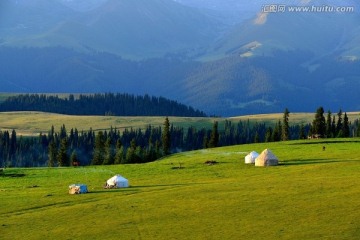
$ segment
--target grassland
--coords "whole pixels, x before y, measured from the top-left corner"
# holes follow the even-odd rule
[[[119,129],[131,128],[144,128],[149,125],[156,126],[162,126],[164,122],[165,117],[128,117],[106,116],[75,116],[49,113],[39,112],[0,112],[0,130],[10,130],[15,129],[18,135],[28,136],[31,135],[37,135],[40,133],[47,133],[53,125],[58,132],[64,123],[68,130],[77,128],[79,131],[92,129],[95,131],[109,129],[111,127]],[[192,126],[199,129],[203,127],[210,128],[214,121],[218,121],[220,131],[223,127],[225,120],[229,120],[235,123],[239,121],[262,122],[269,124],[273,124],[282,119],[283,114],[281,112],[276,114],[270,114],[250,115],[227,118],[205,118],[183,117],[169,117],[170,122],[175,126],[184,127],[186,128]],[[311,123],[315,114],[311,113],[291,113],[289,118],[290,124]],[[359,112],[352,112],[347,113],[350,121],[360,118]]]
[[[105,116],[77,116],[39,112],[0,112],[0,130],[10,130],[15,129],[18,134],[26,136],[33,135],[37,135],[40,133],[46,133],[50,130],[51,126],[54,126],[55,130],[59,131],[61,126],[64,124],[69,131],[72,128],[76,128],[80,131],[84,130],[85,131],[92,129],[95,131],[109,129],[112,127],[121,130],[128,128],[145,128],[149,125],[156,126],[162,126],[164,123],[165,117],[127,117]],[[182,117],[169,117],[170,122],[176,126],[189,127],[189,126],[200,127],[211,127],[214,120],[222,120],[218,118],[204,118]]]
[[[6,169],[4,175],[0,177],[0,225],[1,239],[207,239],[358,239],[360,235],[360,200],[360,187],[359,183],[360,159],[358,153],[360,145],[360,139],[335,139],[328,141],[313,140],[244,145],[180,153],[149,164],[137,165],[122,165],[72,168]],[[276,167],[260,168],[244,164],[244,155],[253,150],[260,152],[265,148],[270,148],[280,160],[280,165]],[[110,190],[101,188],[105,180],[118,173],[129,179],[131,188]],[[67,191],[68,185],[79,182],[87,184],[90,192],[82,195],[69,195]],[[219,163],[209,166],[203,163],[208,160],[214,160]],[[322,146],[326,146],[326,150],[322,151]]]

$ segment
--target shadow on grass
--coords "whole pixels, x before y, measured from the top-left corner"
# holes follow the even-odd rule
[[[315,141],[309,140],[309,141],[300,142],[292,143],[288,144],[291,145],[311,145],[328,144],[335,144],[342,143],[340,144],[353,143],[360,143],[360,140],[319,140]]]
[[[111,193],[109,192],[115,193],[119,193],[121,192],[131,194],[143,192],[142,190],[147,189],[151,191],[151,189],[156,190],[160,190],[173,188],[178,187],[189,186],[203,184],[201,183],[187,183],[185,184],[165,184],[145,185],[137,185],[133,186],[133,185],[127,188],[122,188],[106,189],[91,191],[87,192],[90,194],[105,193]]]
[[[26,176],[25,174],[19,173],[2,173],[1,175],[0,173],[0,177],[6,177],[17,178]]]
[[[296,159],[292,159],[294,160],[289,160],[281,162],[279,162],[279,166],[294,165],[300,165],[317,164],[325,164],[334,163],[345,162],[349,162],[360,161],[360,160],[340,160],[322,159],[306,159],[302,160]]]

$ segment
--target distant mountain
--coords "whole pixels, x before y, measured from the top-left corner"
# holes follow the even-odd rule
[[[123,57],[139,59],[162,56],[173,53],[187,53],[203,47],[217,39],[219,30],[222,26],[219,22],[198,10],[182,5],[170,0],[123,0],[73,1],[60,0],[56,1],[38,0],[17,1],[13,0],[3,0],[2,5],[3,19],[0,23],[1,45],[8,46],[18,46],[47,47],[62,46],[85,52],[93,51],[101,51],[114,53]]]
[[[207,113],[226,116],[257,113],[282,112],[286,106],[292,111],[313,111],[320,105],[335,112],[339,109],[354,111],[360,109],[360,98],[356,91],[360,86],[360,31],[359,2],[352,0],[301,0],[267,0],[250,2],[229,0],[56,0],[2,0],[0,4],[0,91],[13,92],[125,92],[138,95],[146,94],[165,97],[201,109]],[[354,13],[318,12],[292,12],[287,7],[354,6]],[[269,12],[267,7],[273,4],[286,6],[285,12]]]
[[[216,55],[219,57],[227,56],[235,54],[244,56],[263,55],[271,55],[274,50],[302,50],[309,51],[315,54],[317,58],[333,55],[335,53],[339,56],[347,57],[352,56],[359,58],[360,56],[359,46],[353,36],[360,36],[359,24],[360,22],[360,16],[356,13],[301,13],[285,12],[283,13],[260,13],[255,17],[238,25],[211,48],[208,51],[210,55]]]

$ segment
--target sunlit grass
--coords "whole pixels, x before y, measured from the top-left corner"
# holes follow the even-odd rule
[[[360,226],[358,222],[360,214],[357,210],[360,206],[360,188],[359,184],[360,160],[358,153],[360,139],[330,140],[328,141],[294,141],[277,143],[244,145],[188,152],[173,155],[156,162],[140,165],[124,165],[70,168],[16,169],[5,169],[5,176],[0,177],[1,220],[0,231],[3,239],[117,239],[120,235],[122,239],[358,239]],[[269,147],[280,160],[280,166],[263,168],[244,164],[244,158],[247,152],[254,150],[259,152]],[[129,179],[131,188],[110,190],[102,188],[104,181],[117,173]],[[82,195],[68,195],[68,185],[74,183],[84,183],[88,185],[90,193]],[[218,163],[209,166],[203,163],[208,160],[213,160]],[[326,150],[322,151],[322,146],[326,146]]]

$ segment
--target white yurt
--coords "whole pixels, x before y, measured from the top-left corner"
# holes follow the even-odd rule
[[[69,186],[69,194],[81,194],[86,193],[88,192],[87,185],[83,184],[73,184]]]
[[[253,164],[255,163],[255,159],[260,155],[255,151],[250,152],[248,155],[245,156],[245,164]]]
[[[265,149],[255,160],[255,166],[274,166],[278,165],[279,160],[278,159],[269,149]]]
[[[128,180],[120,175],[116,175],[111,178],[107,180],[107,186],[110,188],[125,188],[129,187],[129,185]]]

